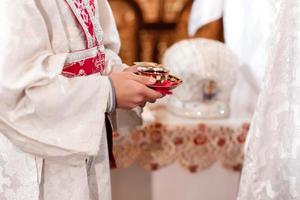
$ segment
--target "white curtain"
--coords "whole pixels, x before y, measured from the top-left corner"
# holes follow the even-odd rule
[[[300,200],[300,0],[281,0],[281,11],[277,23],[277,29],[273,30],[276,34],[273,40],[273,48],[272,46],[263,87],[259,100],[258,105],[246,147],[246,160],[242,175],[239,195],[238,200]]]

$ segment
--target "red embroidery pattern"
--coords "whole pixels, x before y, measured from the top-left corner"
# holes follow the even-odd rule
[[[104,71],[105,61],[105,54],[98,52],[96,56],[94,57],[79,61],[80,62],[67,63],[65,64],[64,69],[62,73],[65,77],[71,78],[77,76],[85,76],[90,75],[96,73],[101,73]]]
[[[83,1],[84,0],[73,0],[74,5],[75,5],[78,12],[79,12],[82,19],[87,27],[88,30],[93,39],[93,47],[97,45],[97,42],[95,34],[94,27],[92,23],[91,16],[90,16],[86,7]],[[94,15],[95,15],[95,7],[94,0],[90,0],[89,3],[90,6],[92,10]],[[86,36],[87,38],[90,36]]]
[[[96,73],[101,73],[104,71],[105,65],[105,54],[102,52],[98,51],[96,55],[83,60],[78,61],[69,63],[65,63],[64,70],[63,68],[62,75],[69,78],[70,78],[78,76],[85,76],[90,75]],[[88,30],[90,35],[86,35],[86,42],[88,45],[88,41],[91,36],[92,38],[92,47],[87,47],[90,48],[95,47],[98,45],[100,45],[100,41],[97,41],[94,24],[93,25],[92,19],[84,2],[84,0],[73,0],[72,3],[74,4],[75,8],[69,3],[70,6],[78,21],[80,26],[84,26],[85,25],[87,27],[82,27],[83,30],[86,29]],[[90,0],[89,5],[93,13],[91,14],[95,15],[95,5],[94,0]],[[81,19],[85,24],[80,24]]]

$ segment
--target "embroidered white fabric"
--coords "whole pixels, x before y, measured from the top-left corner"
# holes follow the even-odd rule
[[[255,115],[252,129],[248,138],[246,152],[246,160],[242,175],[239,195],[238,200],[300,200],[300,98],[300,0],[281,0],[280,13],[278,20],[278,27],[275,31],[276,35],[272,41],[273,46],[270,57],[263,88]]]
[[[76,1],[71,0],[67,0],[68,3],[72,9],[83,29],[87,37],[88,45],[89,48],[93,47],[93,38],[89,32],[88,27],[86,25],[87,21],[88,23],[89,18],[88,14],[84,12],[85,7],[86,5],[83,1],[75,0]]]
[[[2,0],[0,8],[0,102],[0,200],[100,200],[110,200],[109,159],[107,149],[106,131],[104,124],[104,116],[109,98],[110,83],[107,77],[98,75],[68,79],[59,75],[68,57],[68,52],[85,49],[85,37],[65,0],[46,1],[22,0],[11,1],[7,0]],[[120,45],[113,15],[107,0],[96,0],[96,18],[103,30],[103,43],[107,60],[106,68],[111,69],[121,62],[117,55]],[[88,157],[90,162],[86,163]]]

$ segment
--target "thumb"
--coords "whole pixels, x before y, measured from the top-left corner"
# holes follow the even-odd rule
[[[133,78],[132,76],[133,80],[134,80],[142,84],[147,85],[152,85],[156,83],[156,79],[152,77],[150,77],[139,75],[133,74]]]

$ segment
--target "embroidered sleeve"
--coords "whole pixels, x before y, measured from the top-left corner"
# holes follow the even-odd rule
[[[57,27],[48,27],[43,18],[43,12],[36,5],[35,1],[31,0],[26,1],[20,0],[12,1],[4,0],[3,6],[0,6],[0,25],[1,29],[0,38],[0,132],[21,149],[26,152],[44,157],[85,156],[96,155],[99,149],[104,123],[104,114],[106,110],[109,93],[110,83],[107,77],[98,75],[93,75],[86,77],[78,77],[70,79],[60,75],[67,58],[67,53],[54,53],[51,43],[62,44],[63,38],[55,37],[49,38],[48,30],[57,29]]]

